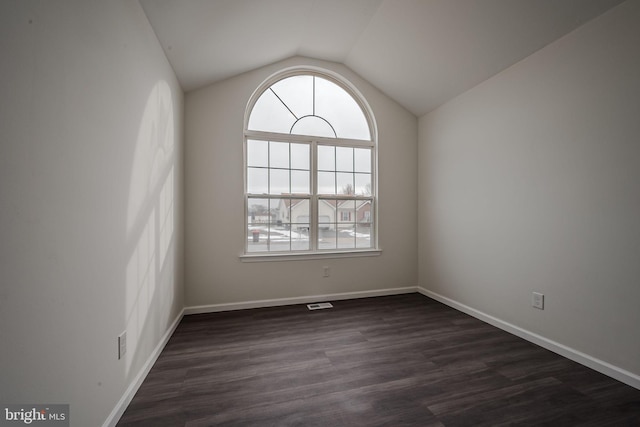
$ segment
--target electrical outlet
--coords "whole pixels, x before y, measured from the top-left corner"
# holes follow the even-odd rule
[[[533,292],[532,297],[532,306],[539,309],[543,310],[544,308],[544,297],[543,293]]]
[[[328,266],[324,266],[323,269],[323,277],[330,277],[330,267]]]
[[[125,331],[120,335],[118,337],[118,360],[122,359],[126,353],[127,347],[126,335],[126,331]]]

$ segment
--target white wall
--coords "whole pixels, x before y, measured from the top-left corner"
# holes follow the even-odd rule
[[[419,222],[420,226],[419,275],[421,286],[442,296],[640,376],[640,141],[640,2],[628,1],[441,107],[419,119]],[[544,312],[531,307],[531,291],[543,292],[547,298]]]
[[[238,303],[251,301],[397,288],[417,285],[417,160],[417,118],[342,65],[297,57],[243,74],[187,94],[185,104],[185,218],[186,306]],[[254,90],[268,77],[281,69],[296,65],[316,66],[339,73],[355,85],[368,101],[377,120],[379,136],[379,241],[383,251],[379,257],[302,261],[242,263],[239,257],[244,248],[243,189],[243,121],[247,103]],[[331,267],[331,278],[322,278],[322,265]]]
[[[138,2],[124,0],[99,2],[71,1],[60,2],[24,1],[1,2],[0,10],[0,353],[0,403],[70,403],[72,426],[101,426],[183,308],[182,223],[182,92]],[[117,335],[127,330],[129,351],[123,360],[117,360]]]

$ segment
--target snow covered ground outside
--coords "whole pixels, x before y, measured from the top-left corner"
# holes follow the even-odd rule
[[[270,229],[265,225],[258,226],[249,226],[247,239],[249,252],[283,251],[296,250],[310,250],[309,233],[301,230],[291,230],[284,227],[275,227]],[[334,230],[320,230],[319,243],[319,249],[338,249],[371,248],[371,234],[359,232],[353,229],[344,229],[337,232]],[[255,231],[259,232],[258,236],[254,236]]]

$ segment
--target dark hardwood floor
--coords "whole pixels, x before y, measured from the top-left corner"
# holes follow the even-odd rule
[[[303,305],[185,316],[121,419],[117,426],[290,426],[502,426],[506,425],[589,426],[640,426],[640,391],[580,365],[419,294],[402,295],[333,302],[333,309],[310,311]]]

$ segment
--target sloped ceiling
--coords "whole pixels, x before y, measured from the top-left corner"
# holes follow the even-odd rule
[[[188,91],[296,55],[343,63],[415,114],[420,116],[487,79],[618,4],[623,0],[139,0],[184,90]]]

